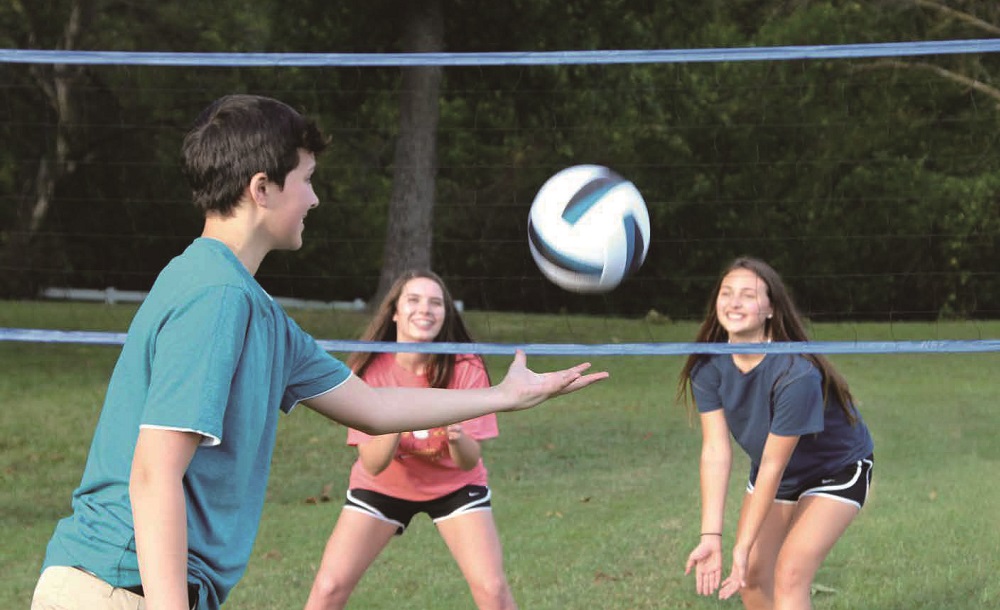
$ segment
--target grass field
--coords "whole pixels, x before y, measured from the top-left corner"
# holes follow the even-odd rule
[[[484,447],[509,578],[520,606],[526,610],[736,608],[740,604],[696,597],[682,566],[698,535],[697,460],[700,434],[673,399],[681,357],[618,357],[594,358],[595,368],[611,371],[610,381],[527,412],[500,415],[501,436]],[[1000,485],[996,485],[1000,454],[1000,353],[839,355],[832,358],[848,378],[876,440],[876,469],[871,501],[820,571],[814,607],[827,610],[967,610],[1000,607]],[[57,520],[67,514],[71,492],[79,479],[117,347],[0,342],[0,482],[0,608],[27,608],[48,539]],[[264,519],[248,571],[225,607],[252,610],[301,608],[336,515],[354,452],[344,445],[345,430],[302,408],[282,419]],[[405,536],[394,541],[364,578],[349,607],[369,609],[411,608],[462,609],[473,607],[462,578],[428,519],[420,516]],[[598,318],[469,312],[466,316],[478,340],[493,342],[574,342],[691,341],[695,325]],[[127,306],[0,302],[0,326],[124,331],[135,308]],[[1000,322],[940,322],[921,324],[835,324],[814,326],[813,339],[845,341],[1000,338]],[[290,312],[317,339],[355,338],[364,320],[356,313]],[[735,507],[747,466],[738,461],[726,528],[728,549],[735,524]],[[539,370],[565,366],[579,358],[531,357],[528,363]],[[489,358],[493,378],[500,379],[510,358]]]

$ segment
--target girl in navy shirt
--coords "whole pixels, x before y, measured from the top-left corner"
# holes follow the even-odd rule
[[[827,359],[813,354],[691,354],[680,376],[678,395],[683,401],[692,396],[702,425],[702,447],[700,466],[702,509],[700,542],[687,558],[686,573],[695,568],[697,593],[727,599],[739,591],[746,609],[811,608],[810,591],[813,578],[830,550],[855,518],[867,498],[873,462],[873,440],[855,405],[845,380]],[[723,271],[707,316],[697,335],[696,342],[759,343],[808,341],[804,325],[780,276],[767,263],[751,258],[738,258]],[[750,458],[751,467],[733,545],[731,574],[722,580],[722,536],[725,500],[732,461],[730,434]]]

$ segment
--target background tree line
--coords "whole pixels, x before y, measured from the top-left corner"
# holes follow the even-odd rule
[[[599,66],[355,68],[221,68],[91,67],[0,64],[0,297],[30,297],[46,286],[148,288],[157,270],[201,229],[176,163],[180,140],[196,113],[219,94],[241,91],[273,95],[316,117],[331,140],[315,182],[323,204],[308,218],[306,246],[298,252],[270,256],[258,276],[272,294],[327,300],[369,298],[403,266],[432,265],[471,308],[639,314],[652,308],[676,317],[698,316],[717,269],[732,256],[749,253],[769,259],[789,278],[804,309],[815,317],[892,318],[950,316],[995,317],[1000,311],[999,210],[1000,56],[988,53],[897,60],[843,60]],[[151,3],[128,0],[1,0],[0,45],[5,48],[246,52],[530,51],[771,46],[994,37],[1000,35],[1000,6],[988,0],[882,0],[867,2],[760,0],[627,2],[522,0],[488,4],[438,0],[333,5],[319,0],[221,0],[209,3]],[[581,162],[606,164],[636,183],[646,198],[654,225],[650,255],[639,275],[604,297],[571,295],[547,283],[533,266],[524,238],[527,209],[537,189],[555,170]]]

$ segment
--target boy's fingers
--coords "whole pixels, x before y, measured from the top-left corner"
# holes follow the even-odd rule
[[[512,365],[521,366],[526,366],[526,355],[524,351],[516,348]]]
[[[608,372],[601,372],[580,376],[573,380],[563,388],[562,393],[568,393],[573,392],[609,377]]]

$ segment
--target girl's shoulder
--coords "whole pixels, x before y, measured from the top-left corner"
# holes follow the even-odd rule
[[[485,364],[483,360],[479,355],[471,354],[460,354],[455,357],[454,369],[451,382],[448,387],[458,388],[487,386],[490,385],[490,378]]]
[[[457,354],[455,357],[455,365],[456,369],[461,368],[474,368],[482,370],[486,370],[486,367],[482,357],[477,354]]]
[[[690,375],[693,382],[718,382],[725,374],[728,366],[731,365],[731,358],[725,354],[713,354],[711,355],[706,355],[698,360],[692,367]]]
[[[369,362],[365,372],[366,374],[373,373],[380,373],[394,368],[396,365],[394,354],[390,352],[381,352],[373,356]]]
[[[774,378],[776,382],[790,383],[800,380],[814,378],[821,379],[821,373],[811,360],[800,354],[772,354],[764,361],[768,366],[769,375]]]

